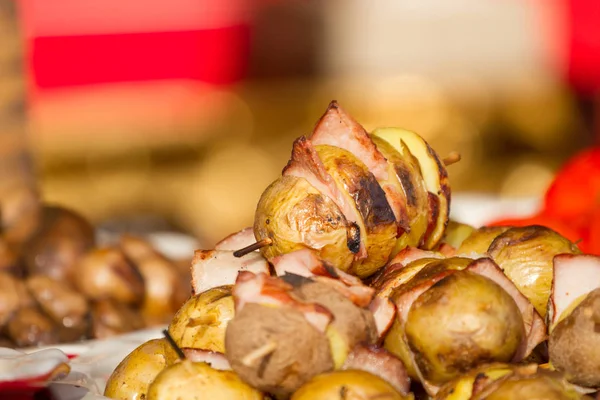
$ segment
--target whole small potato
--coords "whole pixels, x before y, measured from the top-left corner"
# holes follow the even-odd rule
[[[276,307],[249,303],[242,308],[228,324],[225,340],[226,356],[233,370],[246,382],[257,389],[274,394],[276,397],[285,398],[314,376],[320,373],[332,370],[334,365],[328,338],[307,321],[302,313],[291,307],[280,306]]]
[[[61,207],[45,205],[42,210],[41,221],[35,233],[23,246],[23,261],[29,274],[39,273],[50,276],[58,280],[65,279],[69,280],[80,274],[76,268],[79,261],[87,251],[95,245],[95,234],[93,226],[84,218],[73,211]]]
[[[178,356],[165,338],[149,340],[144,343],[131,352],[117,367],[110,376],[105,387],[104,396],[118,400],[137,400],[146,398],[149,386],[160,372],[166,367],[174,363],[178,360]]]
[[[349,353],[355,345],[359,343],[368,344],[374,344],[377,339],[377,331],[373,315],[370,311],[358,307],[347,298],[326,284],[321,282],[309,282],[301,285],[294,290],[294,295],[300,299],[307,302],[315,302],[327,308],[334,316],[333,320],[327,328],[327,332],[331,345],[334,362],[336,368],[340,368],[344,363]]]
[[[524,295],[529,299],[540,315],[544,318],[547,312],[547,307],[550,294],[553,276],[553,258],[559,254],[576,254],[581,252],[576,245],[551,229],[541,226],[528,226],[524,227],[515,227],[509,229],[495,238],[488,249],[488,253],[520,291]]]
[[[184,348],[192,348],[225,353],[225,334],[228,323],[234,316],[234,303],[231,293],[231,286],[217,287],[196,295],[189,299],[177,312],[169,326],[169,332],[179,347]]]
[[[414,356],[415,362],[426,380],[434,384],[442,384],[478,365],[491,362],[510,362],[522,345],[525,334],[524,323],[517,305],[509,294],[493,281],[469,271],[457,271],[438,282],[418,297],[409,310],[405,328],[407,342]]]
[[[565,318],[559,322],[550,334],[549,343],[549,349],[550,361],[557,370],[565,373],[568,380],[582,386],[596,388],[600,387],[600,335],[598,328],[600,321],[600,289],[596,289],[587,295],[585,299]]]
[[[457,254],[469,254],[471,253],[483,255],[487,252],[490,245],[496,237],[507,231],[510,227],[499,226],[487,227],[483,226],[473,231],[470,235],[465,238],[457,249]]]
[[[92,334],[94,338],[102,339],[140,329],[144,327],[143,319],[138,310],[136,310],[125,304],[119,303],[112,300],[106,299],[94,302],[92,306]]]
[[[375,399],[398,400],[413,399],[412,393],[405,397],[397,391],[388,383],[384,380],[365,371],[351,370],[324,373],[316,376],[302,386],[292,395],[291,400],[326,400]]]
[[[122,252],[115,248],[99,248],[91,251],[80,261],[75,279],[76,287],[88,298],[93,300],[112,299],[125,304],[139,304],[144,298],[145,290],[143,278],[137,268],[127,260]]]
[[[197,363],[186,360],[169,366],[162,370],[150,385],[148,391],[147,400],[198,400],[211,399],[264,400],[263,394],[245,383],[233,372],[213,369],[208,364],[201,362]]]

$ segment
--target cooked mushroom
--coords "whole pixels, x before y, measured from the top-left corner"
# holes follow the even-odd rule
[[[23,246],[23,256],[26,269],[31,274],[39,273],[50,276],[58,280],[65,279],[69,280],[80,274],[75,272],[76,265],[83,256],[95,243],[94,227],[80,215],[70,210],[56,206],[45,206],[42,210],[42,215],[40,225],[35,233]]]
[[[38,309],[34,307],[26,307],[19,310],[15,313],[8,323],[6,331],[10,339],[15,343],[17,347],[22,347],[48,345],[59,342],[58,330],[49,317],[44,314]]]
[[[33,275],[26,279],[26,285],[30,293],[35,299],[43,311],[58,325],[73,332],[71,336],[82,336],[88,330],[88,320],[89,306],[85,297],[80,293],[73,289],[65,283],[44,275]]]
[[[92,300],[111,299],[128,304],[139,304],[143,299],[145,290],[142,276],[136,267],[126,259],[123,253],[119,250],[115,248],[99,248],[91,251],[83,257],[78,266],[78,272],[75,276],[75,283],[77,288],[87,297]]]
[[[140,329],[144,326],[142,317],[138,311],[125,304],[119,303],[112,300],[106,299],[95,302],[92,306],[92,328],[93,338],[102,339]]]

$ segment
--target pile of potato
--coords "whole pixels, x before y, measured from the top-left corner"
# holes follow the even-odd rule
[[[448,220],[450,193],[444,163],[418,134],[388,128],[369,135],[334,102],[317,125],[311,137],[297,140],[283,175],[266,190],[258,204],[255,225],[220,241],[212,250],[197,250],[192,265],[193,296],[179,309],[168,328],[168,336],[142,344],[121,362],[108,381],[104,395],[116,399],[329,399],[403,399],[426,398],[454,400],[481,399],[587,399],[600,389],[600,329],[600,258],[583,254],[574,243],[543,226],[476,228]]]
[[[76,341],[93,338],[102,338],[168,322],[177,310],[190,295],[189,273],[154,249],[150,243],[132,236],[123,236],[118,244],[101,247],[97,245],[93,226],[79,214],[61,207],[41,205],[33,215],[7,230],[0,240],[0,347],[29,347]]]

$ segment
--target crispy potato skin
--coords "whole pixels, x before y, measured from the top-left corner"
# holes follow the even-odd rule
[[[320,373],[332,370],[334,366],[329,343],[327,336],[313,327],[300,312],[290,307],[270,307],[252,303],[244,306],[228,325],[225,340],[226,356],[233,370],[246,382],[257,389],[274,394],[278,397],[286,398],[311,378]],[[273,351],[246,365],[243,361],[246,356],[270,343],[274,343],[276,347]]]
[[[550,334],[549,343],[549,349],[550,361],[557,370],[564,372],[569,380],[576,384],[587,387],[600,387],[600,289],[596,289],[590,293],[569,315],[558,324]]]
[[[338,186],[342,188],[355,205],[362,220],[358,224],[364,227],[365,242],[367,251],[367,259],[355,259],[348,272],[361,277],[367,277],[375,272],[387,262],[392,250],[397,231],[396,222],[393,212],[388,203],[385,193],[373,175],[352,153],[336,147],[325,145],[319,145],[315,148],[327,171],[331,175]]]
[[[263,193],[257,207],[255,217],[254,232],[257,240],[268,238],[273,240],[273,245],[262,247],[261,252],[267,259],[271,259],[279,255],[306,248],[312,249],[324,261],[345,271],[349,269],[355,256],[351,249],[357,251],[360,241],[360,235],[354,224],[350,224],[335,203],[329,198],[318,191],[304,179],[291,176],[283,176],[271,184]]]

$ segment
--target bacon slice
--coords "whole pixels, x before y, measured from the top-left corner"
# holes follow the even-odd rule
[[[350,250],[356,253],[357,259],[363,259],[367,257],[366,244],[366,232],[363,220],[352,198],[341,190],[336,184],[333,178],[327,171],[312,144],[306,137],[300,137],[293,143],[292,155],[290,160],[282,172],[284,176],[288,175],[306,179],[309,183],[323,194],[331,199],[340,209],[348,222],[353,222],[358,228],[358,232],[352,232],[348,238],[348,242]],[[353,238],[352,234],[358,236]]]
[[[278,277],[271,277],[264,273],[255,274],[248,271],[241,271],[232,290],[232,294],[237,314],[247,304],[252,303],[270,306],[283,307],[291,307],[302,313],[308,322],[318,330],[324,332],[333,318],[332,313],[326,308],[318,304],[302,302],[291,296],[291,291],[295,288]]]
[[[373,314],[376,325],[379,340],[383,338],[391,327],[394,321],[396,314],[396,308],[393,302],[389,298],[375,297],[369,306],[369,309]]]
[[[368,345],[356,345],[349,354],[342,368],[344,370],[360,370],[368,372],[381,378],[386,381],[404,396],[408,395],[410,388],[410,379],[402,361],[384,349],[376,346]]]
[[[232,370],[229,362],[223,353],[211,351],[192,348],[183,348],[182,350],[186,357],[188,359],[193,362],[204,362],[208,364],[213,368],[219,370]]]
[[[317,123],[310,138],[314,145],[331,145],[348,151],[357,157],[368,169],[374,175],[384,192],[398,224],[405,220],[405,196],[401,189],[402,185],[392,165],[380,152],[364,128],[342,109],[336,101],[332,101],[324,114]]]
[[[518,289],[510,279],[506,276],[495,262],[489,258],[481,258],[472,262],[465,270],[474,272],[491,280],[503,288],[514,300],[521,313],[525,327],[526,337],[521,349],[515,355],[514,362],[517,362],[526,357],[531,353],[536,346],[546,340],[546,326],[541,316],[535,309],[531,303]]]
[[[297,275],[303,277],[308,278],[328,284],[344,295],[359,307],[367,307],[373,298],[375,290],[363,284],[360,279],[325,263],[321,260],[311,251],[307,249],[303,249],[276,257],[272,260],[277,276],[283,276],[290,274]]]
[[[553,278],[551,291],[548,308],[548,318],[550,331],[552,331],[562,315],[574,301],[588,294],[592,291],[600,287],[600,257],[589,255],[583,255],[561,254],[554,257],[553,266]]]
[[[416,260],[424,258],[433,258],[442,259],[446,257],[442,254],[434,251],[424,250],[414,247],[408,246],[402,250],[398,253],[389,261],[387,265],[401,264],[405,266]]]
[[[248,227],[238,232],[234,233],[230,235],[218,242],[215,246],[215,250],[224,250],[235,251],[243,248],[252,244],[256,241],[254,234],[254,231],[252,227]]]
[[[217,250],[197,250],[194,255],[191,268],[192,284],[194,294],[201,293],[212,288],[224,285],[234,285],[239,271],[250,271],[256,273],[269,273],[269,265],[259,252],[254,252],[239,258],[233,256],[233,251]]]

